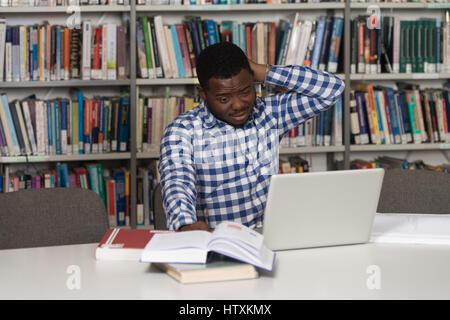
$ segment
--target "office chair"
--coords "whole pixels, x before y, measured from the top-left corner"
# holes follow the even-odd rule
[[[0,249],[27,248],[34,247],[91,243],[99,242],[108,229],[108,220],[106,210],[102,200],[94,191],[78,188],[57,188],[53,189],[28,189],[0,195]]]
[[[424,213],[439,214],[450,213],[450,173],[437,172],[426,170],[416,170],[390,169],[385,171],[377,212],[382,213]]]
[[[159,182],[155,187],[153,191],[152,199],[154,216],[154,223],[155,229],[160,230],[168,230],[166,222],[167,220],[163,205],[162,192],[161,184]]]

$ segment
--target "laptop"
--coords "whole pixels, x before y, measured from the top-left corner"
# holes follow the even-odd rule
[[[342,245],[365,243],[369,241],[374,218],[378,204],[384,173],[384,169],[367,169],[363,170],[349,170],[305,173],[299,174],[286,174],[272,175],[266,205],[262,232],[265,244],[271,251]]]

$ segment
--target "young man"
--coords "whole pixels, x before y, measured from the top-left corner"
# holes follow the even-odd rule
[[[273,66],[257,64],[247,59],[240,48],[227,41],[207,47],[201,53],[197,62],[197,71],[199,82],[197,89],[202,101],[198,107],[177,117],[166,129],[161,141],[159,170],[161,177],[163,201],[169,230],[212,230],[220,221],[231,220],[253,228],[262,226],[264,209],[271,175],[278,173],[278,152],[279,142],[284,134],[301,123],[332,106],[340,97],[344,89],[344,82],[333,75],[302,66]],[[264,82],[286,88],[287,92],[262,98],[256,97],[254,82]]]

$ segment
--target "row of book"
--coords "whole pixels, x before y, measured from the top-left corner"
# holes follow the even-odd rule
[[[51,25],[46,21],[39,25],[25,26],[7,26],[7,19],[0,19],[0,81],[12,82],[29,81],[53,81],[74,79],[93,80],[118,80],[126,78],[127,48],[126,27],[110,23],[98,26],[94,26],[91,21],[84,21],[81,29],[58,25]]]
[[[428,3],[445,3],[450,2],[449,0],[350,0],[350,2],[355,3]]]
[[[21,101],[17,100],[9,102],[6,94],[0,94],[0,148],[2,156],[37,155],[81,154],[111,152],[121,152],[128,151],[129,143],[129,132],[130,100],[128,96],[116,97],[98,97],[88,98],[81,92],[76,92],[73,99],[58,99],[47,101],[38,99],[33,95]]]
[[[0,0],[0,7],[46,7],[69,6],[78,6],[101,5],[130,5],[130,0]]]
[[[309,3],[332,2],[344,2],[344,0],[289,0],[137,0],[137,5],[222,5],[245,4],[275,4],[298,3]]]
[[[359,16],[351,21],[352,34],[351,39],[351,73],[358,73],[375,74],[384,72],[389,73],[423,73],[450,72],[450,23],[449,11],[447,11],[444,19],[421,18],[417,20],[403,19],[397,16],[383,16],[377,20],[374,16],[370,19],[366,16]]]
[[[111,227],[120,226],[130,226],[130,172],[128,168],[107,168],[98,163],[91,163],[80,166],[69,167],[67,163],[62,163],[58,162],[55,167],[42,170],[32,169],[22,170],[14,172],[7,170],[3,173],[0,173],[0,193],[13,192],[25,189],[46,188],[80,188],[92,190],[98,194],[102,200],[108,213],[109,221]],[[148,225],[153,223],[152,195],[156,181],[156,177],[150,169],[146,168],[139,168],[139,174],[137,178],[137,188],[138,192],[137,197],[137,225]]]
[[[351,141],[355,144],[403,144],[412,143],[419,144],[425,142],[450,142],[450,135],[449,131],[450,123],[450,104],[449,89],[432,89],[420,90],[414,86],[400,86],[399,90],[374,85],[368,85],[361,85],[350,93]]]
[[[314,117],[309,119],[302,123],[297,127],[290,130],[282,139],[280,143],[281,148],[312,146],[341,146],[343,143],[342,119],[343,119],[342,99],[339,99],[335,105]]]
[[[174,96],[169,96],[169,90],[166,90],[166,97],[140,97],[137,105],[136,122],[136,134],[137,152],[146,152],[153,151],[152,148],[158,147],[164,131],[168,124],[169,124],[179,115],[192,109],[198,105],[200,101],[198,95],[197,97],[187,96],[178,97]]]
[[[369,169],[376,168],[393,169],[416,170],[427,170],[439,172],[443,172],[450,173],[450,164],[432,165],[426,164],[423,160],[409,161],[405,159],[398,158],[387,156],[381,156],[371,161],[360,159],[355,159],[350,162],[350,169]]]
[[[138,73],[141,78],[185,78],[196,77],[196,60],[203,49],[210,45],[224,41],[229,41],[239,46],[246,54],[249,59],[261,64],[288,64],[307,65],[314,68],[330,72],[337,72],[342,43],[343,18],[330,16],[321,17],[318,21],[311,20],[301,21],[297,12],[292,23],[285,20],[280,20],[278,25],[274,22],[239,23],[235,21],[226,21],[218,22],[211,19],[202,19],[198,17],[189,17],[181,23],[173,25],[164,25],[161,16],[143,17],[137,20],[137,39]]]
[[[344,2],[344,0],[335,0],[331,1],[323,0],[136,0],[136,5],[214,5],[251,4],[255,3],[262,4],[273,4],[296,3],[308,3],[331,2]],[[9,6],[13,7],[24,6],[48,7],[65,6],[74,6],[81,5],[79,6],[98,5],[130,5],[130,0],[0,0],[0,7],[4,7]]]

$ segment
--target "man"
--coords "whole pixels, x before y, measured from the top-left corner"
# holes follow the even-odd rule
[[[228,41],[207,47],[201,53],[197,62],[197,71],[199,82],[197,89],[202,101],[198,107],[177,117],[166,129],[161,141],[159,169],[161,177],[163,203],[167,217],[167,224],[170,230],[212,230],[219,222],[227,220],[237,222],[253,228],[262,226],[263,215],[271,175],[278,173],[278,152],[279,142],[284,134],[304,121],[331,107],[340,97],[344,89],[344,82],[333,75],[302,66],[273,66],[257,64],[247,59],[240,48]],[[256,97],[254,82],[263,82],[287,88],[287,92],[261,98]]]

